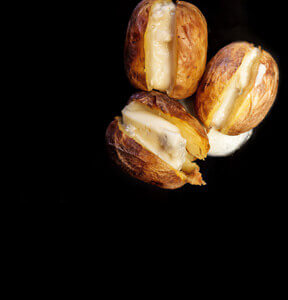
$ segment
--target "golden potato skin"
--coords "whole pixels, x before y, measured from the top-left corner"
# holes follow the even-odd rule
[[[197,92],[194,106],[196,115],[207,128],[211,128],[211,123],[214,114],[219,104],[221,94],[230,80],[239,68],[244,57],[248,52],[254,48],[254,45],[246,42],[234,42],[221,49],[209,62]],[[266,66],[266,71],[260,84],[255,87],[255,82],[236,115],[230,117],[225,127],[220,130],[223,134],[236,135],[248,131],[258,125],[264,119],[275,99],[277,92],[279,78],[279,74],[277,64],[270,54],[262,50],[261,53],[260,62]]]
[[[144,37],[147,27],[150,10],[152,5],[156,0],[143,0],[136,6],[133,12],[129,21],[126,36],[124,50],[124,61],[126,73],[132,85],[136,88],[147,91],[146,75],[145,70],[145,60],[144,41]]]
[[[128,174],[140,180],[157,186],[164,189],[174,189],[182,187],[186,182],[195,185],[200,185],[205,184],[199,171],[199,167],[193,162],[194,169],[188,174],[175,170],[155,155],[144,148],[134,140],[127,135],[121,130],[121,126],[119,125],[119,121],[116,117],[116,120],[112,121],[108,127],[106,133],[106,140],[112,159]]]
[[[176,4],[176,23],[177,73],[175,77],[175,81],[168,94],[171,98],[178,99],[186,98],[192,95],[196,90],[199,82],[204,72],[206,64],[208,41],[208,37],[207,24],[205,18],[197,7],[188,2],[178,1]],[[126,37],[124,51],[124,61],[126,73],[132,85],[137,88],[145,91],[149,91],[146,80],[145,65],[145,58],[144,39],[149,17],[150,10],[152,5],[156,0],[142,0],[136,7],[133,12],[129,22]]]
[[[195,93],[201,78],[205,70],[207,55],[208,39],[208,35],[206,19],[198,8],[192,4],[184,1],[178,1],[176,8],[176,22],[177,72],[175,82],[172,90],[168,92],[169,97],[177,99],[183,99],[188,97]]]

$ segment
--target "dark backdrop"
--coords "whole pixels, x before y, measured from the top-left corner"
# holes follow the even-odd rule
[[[75,134],[81,138],[75,142],[76,153],[71,162],[71,180],[65,186],[65,190],[61,197],[64,202],[73,200],[105,203],[112,206],[126,205],[130,207],[136,205],[152,207],[155,203],[184,206],[197,204],[225,206],[248,201],[252,204],[270,207],[272,199],[281,202],[280,191],[284,190],[286,178],[285,137],[285,110],[284,106],[287,90],[285,82],[287,78],[286,71],[287,66],[286,41],[287,24],[284,1],[272,1],[266,6],[262,0],[244,1],[236,0],[190,1],[200,9],[207,20],[209,33],[208,40],[208,60],[222,47],[234,41],[244,40],[259,45],[272,54],[280,68],[280,84],[277,99],[265,120],[258,126],[249,142],[239,151],[230,157],[222,158],[208,158],[203,162],[198,162],[207,185],[203,187],[196,187],[189,185],[177,190],[163,190],[141,182],[123,173],[110,161],[105,148],[105,130],[114,117],[120,114],[128,99],[136,90],[131,86],[124,72],[123,50],[126,28],[131,14],[139,0],[126,0],[124,1],[101,1],[95,6],[82,7],[75,19],[76,46],[80,53],[79,72],[80,92],[75,102],[76,112],[79,105],[79,112],[75,117],[76,123]],[[263,197],[272,193],[273,197]]]

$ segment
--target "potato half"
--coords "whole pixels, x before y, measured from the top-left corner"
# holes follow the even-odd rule
[[[179,1],[175,4],[170,0],[143,0],[137,6],[133,12],[129,22],[126,37],[124,55],[125,66],[126,72],[131,83],[134,87],[147,91],[156,90],[167,93],[171,98],[178,99],[186,98],[192,95],[196,90],[199,82],[204,72],[206,63],[208,39],[207,36],[207,24],[204,17],[198,8],[191,4],[183,1]]]
[[[206,132],[197,120],[189,114],[186,111],[182,105],[176,101],[159,92],[140,92],[131,96],[127,105],[122,111],[122,117],[117,117],[110,124],[106,132],[106,141],[113,159],[118,164],[130,175],[145,182],[153,184],[166,189],[175,189],[180,187],[187,183],[195,185],[201,185],[205,184],[199,171],[198,165],[192,161],[196,159],[205,159],[209,150],[209,144]]]
[[[275,99],[277,93],[279,77],[279,73],[277,64],[271,55],[260,48],[254,47],[254,45],[246,42],[236,42],[228,45],[220,50],[211,60],[208,65],[196,95],[195,107],[195,112],[203,124],[208,128],[214,127],[221,132],[228,135],[237,135],[248,131],[254,128],[265,118]]]

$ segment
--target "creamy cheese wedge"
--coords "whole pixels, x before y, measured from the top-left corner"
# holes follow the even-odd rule
[[[176,5],[170,0],[164,0],[162,1],[158,1],[151,7],[151,11],[149,16],[149,20],[145,36],[145,67],[147,84],[150,89],[155,89],[161,91],[168,91],[174,79],[176,61],[175,56],[175,32],[176,28],[175,23],[175,17]]]
[[[187,153],[186,150],[186,140],[182,137],[178,128],[174,125],[156,114],[152,112],[143,105],[136,102],[132,102],[122,110],[122,120],[127,133],[148,150],[156,155],[175,169],[180,170],[185,162]]]
[[[229,116],[234,106],[237,99],[242,95],[244,91],[248,86],[250,82],[252,75],[252,69],[257,59],[261,53],[259,49],[255,47],[245,56],[239,68],[226,89],[223,94],[221,102],[222,102],[220,106],[213,116],[212,125],[218,129],[223,127]],[[259,71],[262,72],[262,69],[259,69]]]

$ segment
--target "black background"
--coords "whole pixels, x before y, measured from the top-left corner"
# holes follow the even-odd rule
[[[132,94],[136,91],[130,84],[124,71],[123,50],[127,25],[132,12],[139,1],[135,0],[123,1],[98,1],[96,7],[83,6],[73,18],[75,26],[75,46],[81,57],[74,62],[78,75],[77,99],[73,103],[75,109],[72,118],[75,124],[74,133],[80,139],[75,139],[73,146],[76,149],[68,169],[72,180],[68,180],[61,195],[61,202],[82,201],[108,204],[106,205],[132,207],[138,205],[154,208],[155,204],[186,207],[197,204],[215,206],[219,204],[224,206],[245,203],[269,207],[271,200],[282,202],[280,192],[284,191],[286,178],[285,129],[285,110],[284,106],[287,90],[285,86],[287,62],[286,34],[287,30],[284,1],[274,1],[266,5],[263,1],[225,0],[217,1],[189,1],[198,7],[205,16],[208,26],[208,61],[221,48],[231,42],[241,40],[251,42],[262,47],[273,55],[280,69],[280,81],[278,93],[275,103],[266,118],[254,131],[252,138],[241,150],[227,158],[209,158],[199,163],[203,177],[207,184],[203,187],[187,185],[177,190],[164,190],[141,182],[125,174],[112,163],[107,154],[105,144],[105,132],[108,125],[121,111]]]

